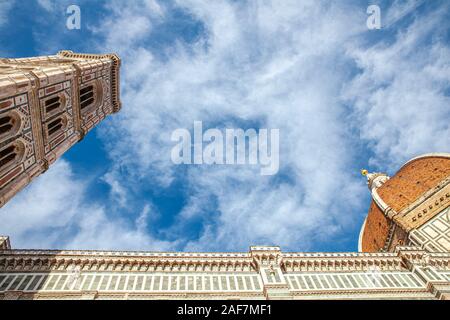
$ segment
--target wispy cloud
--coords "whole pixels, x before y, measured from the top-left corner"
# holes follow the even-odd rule
[[[0,0],[0,27],[5,24],[8,20],[10,15],[10,11],[11,9],[14,5],[15,1],[13,0]]]
[[[54,0],[37,0],[38,3],[41,7],[50,12],[54,10],[55,8],[55,4]]]
[[[69,247],[205,250],[246,250],[250,244],[276,244],[292,250],[315,250],[325,248],[351,250],[356,248],[357,233],[368,206],[368,193],[357,171],[368,162],[377,170],[394,169],[405,160],[419,153],[450,150],[449,113],[450,50],[445,31],[448,27],[448,4],[441,2],[418,14],[416,2],[386,2],[381,14],[390,25],[378,32],[366,29],[366,8],[351,1],[328,3],[313,1],[185,1],[165,2],[143,1],[110,1],[104,8],[108,14],[89,27],[100,51],[115,51],[123,58],[122,76],[123,110],[105,122],[99,133],[111,161],[103,180],[110,187],[110,196],[94,201],[85,195],[90,186],[70,171],[70,164],[62,161],[6,207],[1,214],[10,219],[0,227],[0,232],[12,234],[21,247],[36,243],[41,247],[62,245]],[[247,125],[280,129],[280,173],[274,177],[260,177],[257,168],[241,166],[173,166],[170,157],[172,131],[177,128],[192,128],[194,120],[202,120],[205,126],[229,127]],[[160,196],[175,191],[181,206],[164,224],[164,206],[158,202]],[[61,185],[52,196],[45,194],[49,184]],[[40,197],[46,197],[46,208],[39,208]],[[26,216],[31,218],[23,226],[18,222]],[[194,37],[190,32],[193,25],[196,29]],[[155,234],[155,225],[161,225]]]
[[[408,1],[396,0],[391,3],[388,9],[385,16],[383,26],[385,28],[391,28],[396,23],[411,14],[413,14],[416,9],[423,5],[426,0],[410,0]]]
[[[355,59],[360,72],[346,87],[344,96],[349,99],[360,126],[361,137],[371,144],[374,155],[371,159],[373,165],[395,168],[410,158],[422,153],[445,151],[450,150],[450,98],[449,94],[450,82],[450,48],[444,37],[449,28],[445,23],[449,17],[449,4],[445,3],[439,10],[416,16],[406,29],[397,31],[393,42],[383,41],[369,47],[350,47],[348,54]]]
[[[290,2],[247,5],[224,1],[207,2],[191,1],[178,4],[204,25],[205,31],[193,43],[175,42],[164,59],[157,57],[151,48],[141,42],[146,30],[136,34],[120,12],[104,24],[116,23],[114,32],[107,30],[106,43],[110,50],[118,50],[124,61],[123,99],[125,107],[107,130],[109,150],[121,167],[126,166],[139,178],[164,188],[174,181],[180,181],[189,186],[186,196],[187,206],[179,214],[174,225],[165,231],[185,241],[185,249],[244,249],[250,244],[271,242],[292,248],[310,248],[315,241],[324,241],[323,234],[334,238],[346,228],[353,228],[351,219],[341,214],[345,205],[350,213],[360,205],[351,197],[365,191],[348,166],[352,155],[350,138],[352,133],[339,124],[345,113],[344,105],[336,98],[340,95],[341,83],[346,80],[346,72],[334,64],[344,53],[340,45],[365,27],[364,17],[350,7],[322,6],[314,2]],[[280,128],[282,149],[281,154],[282,170],[287,177],[277,180],[258,177],[252,168],[234,167],[189,167],[185,177],[170,163],[171,131],[177,127],[191,128],[195,119],[210,123],[237,124],[234,120],[260,123],[262,127]],[[134,12],[133,21],[155,21],[150,12],[136,9],[139,5],[130,3],[120,11]],[[199,239],[184,238],[192,222],[201,219],[202,231]],[[114,45],[124,38],[131,45],[121,46]],[[109,174],[118,175],[116,170]],[[335,197],[339,194],[338,205]]]
[[[41,176],[32,184],[4,207],[0,214],[0,234],[10,235],[15,248],[39,248],[76,249],[80,248],[89,249],[128,249],[165,250],[173,248],[175,244],[154,239],[140,227],[141,221],[136,221],[135,225],[128,223],[119,217],[115,218],[107,215],[104,206],[87,201],[86,194],[89,188],[81,179],[75,176],[69,163],[60,159],[46,174]]]

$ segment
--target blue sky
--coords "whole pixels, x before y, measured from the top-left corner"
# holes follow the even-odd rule
[[[392,174],[408,159],[423,153],[450,151],[450,28],[450,3],[446,1],[195,1],[132,1],[0,0],[0,57],[18,57],[54,54],[61,49],[93,53],[116,52],[123,58],[121,85],[123,110],[103,122],[50,169],[0,211],[0,234],[10,235],[13,246],[23,248],[46,248],[211,251],[248,251],[248,246],[260,244],[280,245],[284,251],[356,251],[359,230],[369,207],[370,197],[363,178],[358,174],[361,167]],[[191,129],[197,119],[207,127],[280,128],[280,172],[275,176],[260,176],[259,169],[249,166],[175,166],[170,160],[171,132],[178,128]],[[81,30],[67,30],[65,10],[72,3],[81,7]],[[368,30],[366,9],[372,3],[381,7],[382,30]]]

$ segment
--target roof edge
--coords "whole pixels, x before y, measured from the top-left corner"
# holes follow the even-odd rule
[[[450,153],[426,153],[413,158],[409,160],[400,167],[397,172],[398,172],[405,167],[411,163],[418,160],[426,158],[445,158],[450,159]]]
[[[366,215],[366,218],[365,218],[359,234],[358,243],[358,252],[363,252],[362,241],[364,233],[368,215]]]

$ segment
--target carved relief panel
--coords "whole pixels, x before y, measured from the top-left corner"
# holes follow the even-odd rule
[[[27,180],[29,176],[35,175],[40,169],[38,162],[38,157],[34,143],[36,139],[32,124],[32,106],[33,97],[31,89],[33,83],[27,75],[11,67],[9,68],[0,68],[0,190],[4,190],[3,193],[9,193],[8,188],[12,188],[10,184],[14,181],[19,184],[26,183],[19,180]],[[4,203],[5,197],[0,194],[0,206]],[[11,75],[13,70],[16,75]]]
[[[73,78],[65,81],[53,84],[39,90],[39,103],[42,126],[42,132],[45,156],[50,163],[54,162],[58,156],[59,156],[79,140],[79,134],[75,129],[74,121],[73,94]]]
[[[81,123],[81,128],[85,135],[86,134],[109,114],[113,113],[111,105],[110,78],[111,75],[112,61],[105,59],[94,62],[90,61],[79,61],[76,66],[80,68],[81,76],[79,80],[79,100]]]

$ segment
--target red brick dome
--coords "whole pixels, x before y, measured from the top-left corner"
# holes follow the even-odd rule
[[[377,189],[377,193],[384,202],[395,211],[399,212],[417,200],[421,195],[437,186],[443,180],[450,176],[450,154],[428,154],[413,159],[406,163],[396,174]],[[389,235],[390,219],[386,217],[380,207],[373,200],[361,231],[359,247],[362,252],[378,252],[384,247]]]

